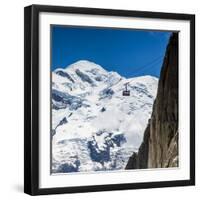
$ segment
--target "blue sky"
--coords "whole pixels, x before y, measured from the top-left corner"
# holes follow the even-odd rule
[[[115,29],[83,27],[76,27],[58,26],[54,25],[52,28],[51,52],[52,52],[51,61],[52,65],[50,69],[54,70],[59,67],[61,68],[65,68],[69,65],[79,60],[88,60],[97,63],[109,71],[117,71],[121,75],[128,78],[131,77],[146,75],[151,75],[159,77],[162,63],[168,41],[169,40],[170,32],[147,31],[122,29]]]

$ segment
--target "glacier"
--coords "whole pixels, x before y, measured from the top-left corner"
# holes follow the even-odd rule
[[[126,78],[115,72],[106,70],[101,66],[95,63],[85,60],[80,60],[64,68],[58,68],[52,72],[52,106],[52,125],[51,136],[52,148],[51,152],[52,154],[51,173],[58,173],[89,172],[99,171],[118,170],[124,169],[130,156],[131,156],[133,151],[137,152],[143,138],[143,134],[149,119],[151,115],[153,103],[155,99],[157,91],[158,79],[150,75],[130,78]],[[121,96],[124,89],[124,83],[128,83],[128,88],[130,91],[130,96]]]

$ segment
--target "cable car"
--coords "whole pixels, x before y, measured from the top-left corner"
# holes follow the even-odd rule
[[[123,90],[122,95],[125,96],[130,96],[130,90],[127,89],[128,83],[123,84],[125,85],[125,90]]]

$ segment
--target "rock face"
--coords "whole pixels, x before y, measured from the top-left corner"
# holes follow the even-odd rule
[[[137,153],[133,152],[135,153],[130,157],[125,169],[138,169],[153,168],[157,168],[178,167],[178,33],[173,33],[170,38],[169,43],[167,47],[165,56],[161,72],[160,80],[159,80],[157,96],[154,103],[152,115],[145,131],[143,141]]]

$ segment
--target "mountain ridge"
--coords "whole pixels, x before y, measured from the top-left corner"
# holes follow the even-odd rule
[[[156,93],[158,80],[156,77],[148,76],[136,77],[127,79],[121,76],[116,72],[110,72],[103,69],[100,65],[86,61],[79,61],[70,65],[64,69],[57,69],[52,72],[52,145],[53,160],[52,165],[52,171],[56,173],[61,172],[65,173],[75,171],[92,171],[122,169],[124,168],[129,157],[134,149],[137,150],[142,140],[143,130],[150,116],[153,103]],[[124,97],[121,92],[125,89],[124,84],[128,82],[128,88],[131,93],[129,97]]]

